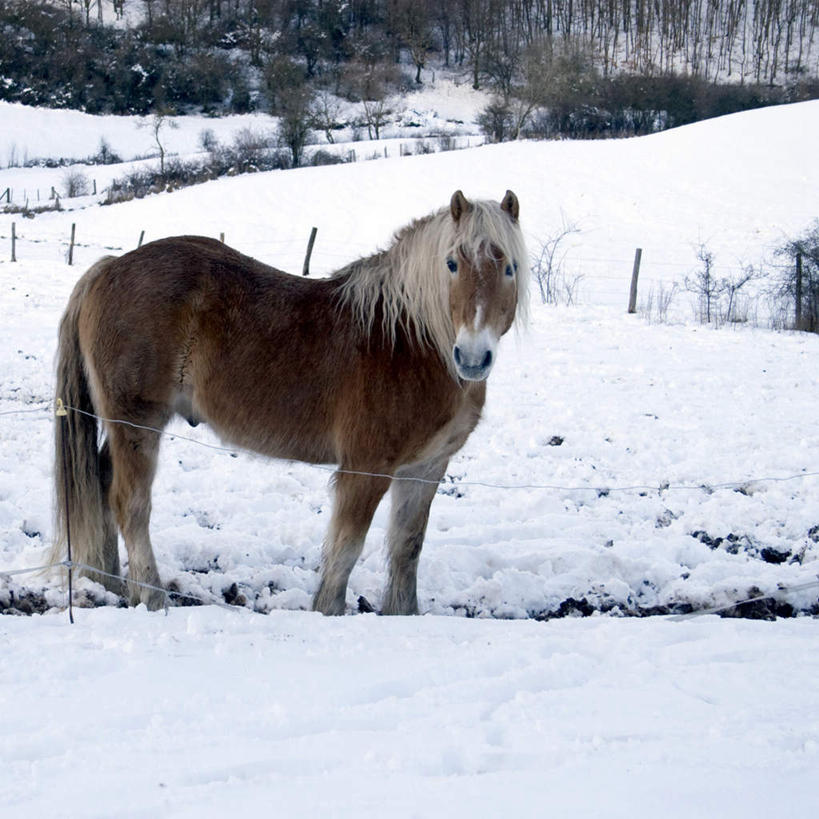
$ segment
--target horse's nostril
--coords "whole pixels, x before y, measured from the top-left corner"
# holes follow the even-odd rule
[[[491,350],[487,350],[482,362],[481,366],[484,370],[491,366],[493,357]]]
[[[462,357],[460,347],[456,345],[453,350],[453,354],[456,364],[461,365],[462,363]]]

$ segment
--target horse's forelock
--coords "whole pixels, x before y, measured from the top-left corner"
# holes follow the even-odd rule
[[[520,226],[498,203],[491,201],[473,201],[473,208],[456,222],[450,220],[455,228],[452,245],[447,252],[451,255],[459,251],[475,263],[479,263],[482,257],[489,253],[492,246],[497,247],[505,257],[517,265],[518,306],[516,313],[516,320],[525,321],[528,315],[530,269],[528,252]]]

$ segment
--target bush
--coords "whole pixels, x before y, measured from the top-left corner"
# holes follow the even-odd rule
[[[775,296],[786,313],[794,316],[791,326],[796,329],[815,333],[819,332],[819,220],[815,220],[798,238],[788,241],[776,250],[776,255],[786,261],[786,269],[780,277],[775,289]],[[797,263],[801,264],[801,307],[800,314],[797,318],[795,309],[799,285],[797,281]]]
[[[285,152],[279,149],[274,135],[245,128],[237,133],[232,144],[228,146],[221,145],[210,129],[204,129],[200,134],[200,145],[208,151],[206,159],[184,160],[173,158],[165,161],[164,169],[144,167],[132,170],[109,186],[104,204],[112,204],[171,189],[202,183],[222,176],[253,172],[283,169],[289,167],[289,158]]]
[[[339,164],[342,164],[346,161],[340,156],[328,151],[319,149],[312,153],[308,160],[311,166],[323,166]]]
[[[514,124],[509,104],[500,98],[496,97],[482,110],[477,119],[477,124],[488,139],[493,142],[502,142],[512,137]]]
[[[118,164],[122,162],[121,157],[115,152],[111,148],[105,138],[101,138],[97,154],[89,159],[90,163],[103,165],[112,164]]]
[[[0,3],[0,62],[3,78],[0,88],[0,99],[59,108],[76,108],[92,113],[147,114],[160,104],[245,111],[251,106],[246,66],[233,62],[226,54],[202,48],[170,49],[167,45],[173,39],[157,40],[151,37],[160,33],[147,27],[122,30],[113,26],[81,25],[69,10],[50,3]]]
[[[76,169],[68,169],[62,177],[64,196],[70,198],[89,195],[91,187],[88,177],[83,173]]]
[[[783,88],[729,84],[714,84],[696,77],[675,75],[622,75],[606,78],[580,74],[581,81],[576,84],[564,80],[552,87],[536,110],[526,131],[527,135],[543,138],[567,137],[572,138],[595,138],[605,136],[629,136],[644,135],[714,117],[788,101],[791,92]]]

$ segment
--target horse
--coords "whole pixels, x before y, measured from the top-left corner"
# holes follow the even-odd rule
[[[417,570],[431,504],[451,456],[461,448],[479,420],[499,340],[527,308],[528,262],[516,195],[508,190],[501,201],[469,201],[459,189],[443,208],[398,230],[387,249],[351,263],[322,280],[283,273],[208,237],[187,236],[159,239],[121,256],[101,258],[78,280],[59,326],[56,391],[69,413],[55,428],[55,563],[62,559],[69,524],[76,563],[101,570],[87,575],[152,610],[166,602],[149,535],[151,496],[162,430],[176,414],[194,424],[205,421],[225,442],[269,457],[338,466],[332,479],[334,502],[312,609],[331,616],[345,613],[348,578],[361,552],[375,509],[389,488],[392,500],[387,541],[388,576],[381,606],[382,614],[417,614]],[[124,540],[131,583],[120,581],[118,532]]]

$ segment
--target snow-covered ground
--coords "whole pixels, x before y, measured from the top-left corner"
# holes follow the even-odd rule
[[[583,275],[580,307],[543,307],[534,286],[531,327],[502,344],[483,421],[457,457],[434,503],[419,575],[420,618],[390,620],[364,615],[331,620],[308,613],[329,505],[327,470],[218,452],[179,438],[165,442],[154,492],[153,536],[161,575],[183,592],[209,600],[244,599],[244,607],[172,608],[168,617],[139,610],[79,609],[73,627],[66,622],[64,590],[49,586],[46,616],[2,618],[0,802],[18,812],[64,809],[72,816],[218,815],[229,809],[274,809],[298,816],[357,816],[372,809],[389,816],[601,815],[728,816],[759,809],[811,816],[819,806],[813,783],[819,757],[816,619],[807,617],[772,622],[599,616],[535,622],[532,618],[593,610],[632,614],[720,606],[762,593],[755,613],[816,611],[819,545],[818,337],[742,326],[717,330],[694,323],[686,295],[677,296],[677,322],[658,325],[624,313],[634,247],[643,247],[642,289],[680,279],[695,267],[693,245],[703,240],[727,269],[764,260],[784,236],[800,233],[819,211],[819,168],[814,158],[819,102],[744,113],[633,141],[506,144],[450,153],[232,178],[116,206],[0,220],[0,572],[41,565],[49,545],[52,369],[57,322],[76,277],[101,254],[133,248],[144,229],[147,240],[182,232],[208,233],[277,266],[299,271],[310,227],[319,227],[312,271],[319,276],[387,242],[393,229],[447,202],[453,190],[496,199],[509,187],[521,198],[522,221],[533,252],[568,220],[580,228],[567,245],[566,270]],[[379,509],[347,599],[380,600],[386,507]],[[30,574],[0,579],[0,605],[39,603],[43,582]],[[11,105],[1,110],[0,142],[10,125],[21,135],[31,110]],[[178,425],[172,431],[208,444],[219,443],[205,430]],[[70,224],[76,224],[75,267],[64,263]],[[81,580],[78,600],[105,600],[97,587]],[[61,156],[59,118],[45,151]],[[16,222],[18,262],[9,263],[11,221]]]
[[[569,619],[544,623],[430,617],[390,619],[370,615],[337,619],[285,611],[269,617],[211,609],[173,609],[169,616],[111,609],[80,612],[74,628],[61,617],[0,619],[2,728],[0,790],[5,815],[93,817],[219,817],[229,815],[304,817],[515,817],[714,819],[759,815],[815,817],[819,804],[815,783],[819,754],[817,621],[806,619],[769,623],[708,618],[680,624],[665,620]]]

